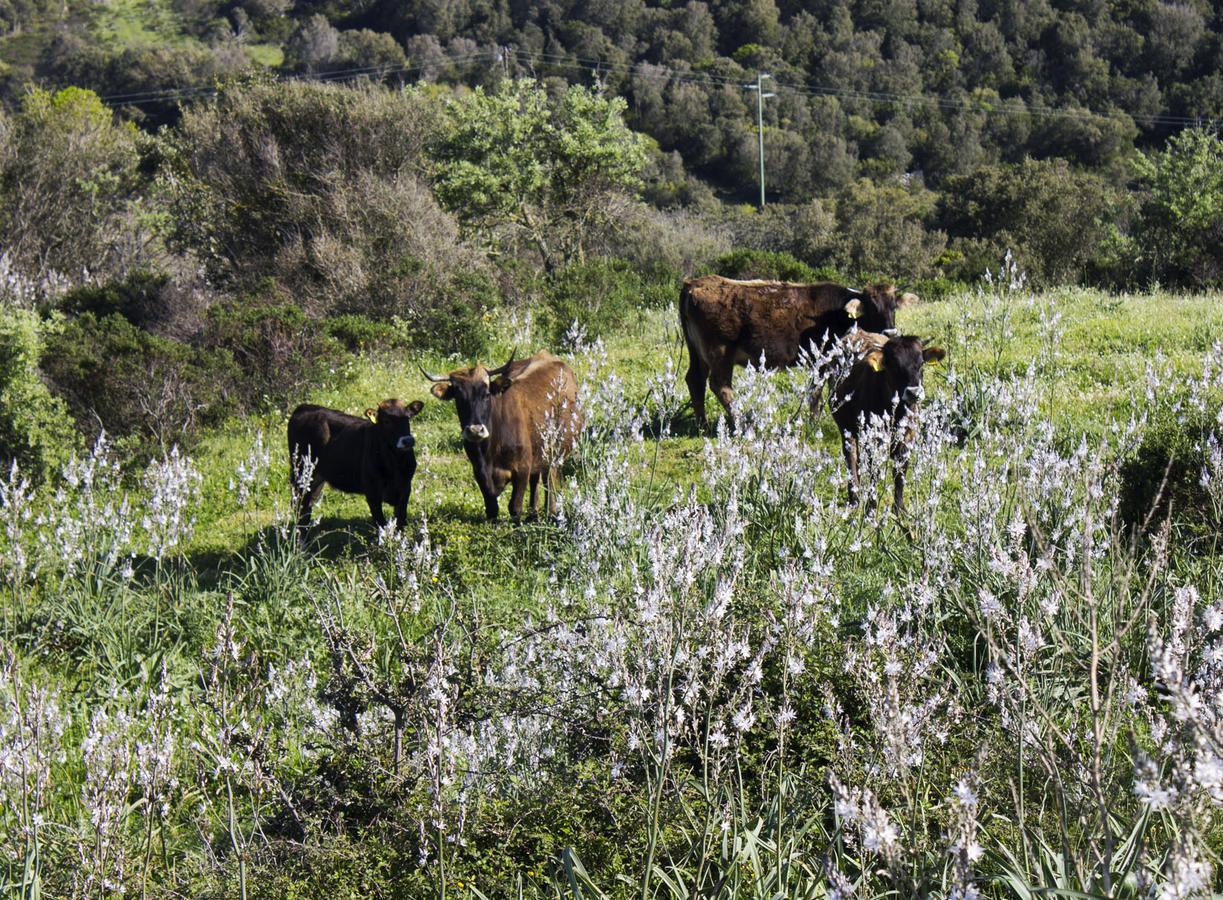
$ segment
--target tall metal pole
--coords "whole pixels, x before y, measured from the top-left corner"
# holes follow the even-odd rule
[[[762,79],[772,77],[767,73],[759,73],[755,84],[743,85],[746,89],[755,91],[757,98],[758,144],[760,195],[759,205],[762,210],[766,204],[765,191],[765,170],[763,132],[763,100],[776,94],[763,92]]]

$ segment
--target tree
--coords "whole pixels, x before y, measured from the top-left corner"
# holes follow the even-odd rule
[[[1187,129],[1170,139],[1165,150],[1138,157],[1135,163],[1136,173],[1150,192],[1141,207],[1135,235],[1143,267],[1155,277],[1170,283],[1198,287],[1218,283],[1223,277],[1223,139],[1203,129]]]
[[[606,223],[608,211],[615,199],[638,188],[645,159],[643,143],[623,122],[624,100],[604,97],[580,86],[571,86],[553,100],[533,79],[505,83],[491,93],[480,89],[448,105],[448,122],[433,152],[437,160],[436,191],[443,206],[456,213],[466,230],[479,232],[490,246],[520,237],[533,247],[549,270],[584,256],[586,243],[595,230]]]
[[[981,268],[994,265],[1009,248],[1033,281],[1048,284],[1069,283],[1080,278],[1105,238],[1120,200],[1118,192],[1099,176],[1073,170],[1064,160],[1025,160],[1022,164],[985,166],[970,174],[948,179],[940,210],[940,223],[954,237],[970,241],[962,249],[975,248],[964,275],[975,277],[982,274]]]
[[[25,97],[21,110],[11,118],[0,113],[0,244],[26,276],[41,277],[53,270],[77,276],[85,269],[96,275],[121,271],[138,261],[146,245],[134,215],[140,181],[137,131],[131,125],[116,125],[112,113],[92,91],[69,88],[53,94],[36,88]]]

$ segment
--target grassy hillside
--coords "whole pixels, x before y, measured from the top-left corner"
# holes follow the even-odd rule
[[[1197,498],[1193,509],[1175,507],[1171,547],[1131,534],[1116,514],[1127,488],[1126,467],[1162,421],[1209,430],[1223,403],[1223,307],[1218,296],[1108,295],[1071,289],[1036,296],[1021,289],[963,294],[901,314],[901,331],[932,336],[949,351],[945,364],[927,369],[927,426],[920,431],[904,528],[887,510],[888,474],[880,471],[881,512],[845,507],[843,465],[829,415],[805,413],[803,372],[735,376],[749,424],[744,435],[697,435],[683,406],[685,361],[672,310],[647,313],[604,346],[572,353],[587,405],[590,434],[566,473],[564,515],[557,521],[485,523],[451,408],[431,398],[416,365],[443,370],[454,361],[389,357],[356,361],[308,399],[357,413],[387,396],[427,400],[415,426],[419,462],[406,539],[375,535],[362,499],[329,491],[304,551],[285,535],[289,501],[283,410],[209,434],[190,460],[108,481],[102,464],[24,502],[11,478],[0,497],[3,622],[1,875],[11,891],[39,880],[46,895],[147,891],[153,895],[350,896],[682,896],[689,885],[721,897],[820,896],[851,879],[863,896],[948,894],[958,886],[1027,897],[1021,884],[1105,896],[1134,872],[1161,883],[1220,847],[1214,813],[1189,751],[1215,728],[1210,711],[1182,717],[1170,671],[1153,664],[1160,641],[1180,642],[1184,683],[1212,689],[1194,654],[1213,640],[1208,612],[1219,601],[1218,490],[1198,486],[1202,460],[1174,496]],[[539,342],[507,327],[493,359]],[[1164,721],[1179,723],[1163,744],[1150,737]],[[1177,784],[1176,794],[1152,801],[1159,784]]]

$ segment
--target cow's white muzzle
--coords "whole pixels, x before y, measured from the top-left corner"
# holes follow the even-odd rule
[[[490,436],[486,426],[480,424],[478,425],[469,425],[464,431],[464,440],[470,442],[477,442],[485,440]]]
[[[404,435],[399,438],[396,443],[396,449],[402,451],[413,448],[415,443],[414,437],[410,435]]]

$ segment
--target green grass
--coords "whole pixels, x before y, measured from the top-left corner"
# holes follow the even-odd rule
[[[176,47],[199,46],[200,42],[184,33],[181,20],[167,0],[105,0],[94,8],[93,27],[98,36],[107,42],[120,48],[137,47]]]
[[[1102,434],[1111,422],[1126,420],[1147,364],[1158,356],[1183,377],[1200,375],[1203,353],[1223,330],[1223,305],[1217,296],[1125,295],[1115,297],[1094,291],[1062,290],[1048,298],[1063,317],[1059,349],[1042,374],[1055,422],[1068,433]],[[440,371],[459,363],[431,358],[383,357],[351,362],[331,385],[307,392],[299,399],[358,413],[386,398],[422,399],[426,407],[414,422],[419,467],[414,481],[410,515],[425,513],[438,533],[502,533],[506,525],[484,523],[481,500],[462,450],[453,406],[433,399],[416,365]],[[970,295],[901,312],[899,330],[933,337],[949,351],[943,364],[927,367],[926,384],[929,394],[945,393],[951,371],[961,379],[979,369],[1021,373],[1040,355],[1039,313],[1017,302],[1009,307],[1013,338],[998,356],[964,332],[965,313],[979,302]],[[288,408],[278,414],[237,423],[206,438],[196,456],[207,477],[209,501],[202,510],[196,548],[208,552],[235,551],[242,544],[245,524],[233,509],[223,485],[246,452],[255,429],[264,430],[275,461],[270,489],[254,524],[261,527],[272,523],[274,502],[288,503],[284,429]],[[674,361],[681,394],[687,398],[682,379],[687,363],[678,339],[672,310],[650,312],[606,344],[611,368],[626,383],[630,398],[642,399],[647,380],[662,370],[668,356]],[[694,433],[686,410],[675,437],[648,446],[658,456],[653,475],[660,485],[700,485],[700,437]],[[323,516],[322,531],[362,529],[369,513],[362,498],[328,490],[317,510]],[[826,411],[814,422],[796,408],[806,423],[808,438],[835,450],[835,426]],[[487,357],[500,360],[512,349],[506,344],[491,349]],[[711,412],[719,408],[712,396],[706,399]]]
[[[21,601],[32,611],[16,635],[22,663],[84,707],[105,702],[114,685],[146,686],[164,658],[174,690],[194,705],[229,595],[252,671],[240,676],[257,689],[259,671],[307,660],[324,683],[333,665],[315,604],[335,600],[352,632],[370,640],[370,657],[394,672],[397,657],[377,579],[388,572],[362,497],[325,491],[307,555],[298,555],[277,537],[290,505],[284,430],[290,405],[210,431],[190,452],[203,477],[194,535],[180,579],[140,577],[113,593],[91,592],[73,583]],[[1023,295],[987,303],[971,293],[904,312],[900,330],[933,337],[949,351],[944,364],[927,369],[927,392],[934,401],[987,376],[1021,374],[1037,365],[1041,409],[1071,447],[1080,435],[1099,436],[1143,407],[1143,368],[1154,359],[1184,377],[1200,375],[1203,353],[1223,330],[1220,297],[1119,296],[1065,289],[1029,302]],[[583,571],[570,531],[546,520],[512,526],[506,517],[489,524],[460,443],[454,407],[432,398],[417,366],[440,372],[470,361],[390,354],[349,360],[330,381],[295,398],[358,413],[388,397],[426,401],[414,425],[419,463],[409,511],[413,533],[424,519],[440,556],[436,583],[426,586],[424,612],[406,618],[414,654],[440,616],[456,614],[461,627],[485,637],[472,664],[496,666],[498,641],[553,609],[566,586],[558,581]],[[462,875],[493,895],[510,890],[514,873],[548,870],[565,846],[578,846],[601,885],[611,885],[616,873],[637,873],[643,831],[639,784],[613,779],[599,759],[588,758],[576,784],[524,785],[480,807]],[[373,811],[369,834],[321,822],[300,870],[294,868],[303,848],[274,836],[256,883],[269,895],[317,896],[346,869],[347,841],[386,863],[366,888],[427,894],[426,876],[401,849],[422,796],[385,775],[377,751],[336,749],[316,766],[289,736],[277,773],[294,790],[326,802],[331,790]],[[817,772],[803,790],[818,795],[835,739],[833,724],[812,712],[822,704],[816,684],[833,683],[846,691],[843,649],[861,629],[860,617],[927,573],[890,513],[872,517],[859,510],[823,519],[841,618],[835,633],[812,637],[811,666],[822,674],[805,682],[795,760]],[[703,466],[705,443],[684,411],[668,439],[632,442],[631,486],[653,528],[694,489],[700,501],[713,498]],[[596,377],[584,356],[574,362],[587,391],[612,372],[623,381],[629,404],[638,405],[669,359],[681,397],[686,364],[672,309],[646,311],[606,343],[607,363]],[[201,803],[213,804],[199,819],[223,830],[223,806],[215,777],[204,788],[183,793],[170,855],[179,871],[158,881],[184,893],[234,894],[235,866],[225,853],[214,864],[188,824]],[[772,533],[791,526],[764,504],[741,515],[747,559],[736,597],[742,627],[775,596],[781,551],[792,553],[797,537]],[[963,679],[975,719],[960,745],[931,756],[929,783],[958,778],[977,734],[991,735],[993,712],[971,693],[983,644],[970,623],[949,613],[956,679]],[[228,484],[261,432],[272,462],[267,482],[241,511]],[[826,410],[813,421],[796,391],[787,402],[805,443],[821,445],[839,467],[838,441]],[[941,493],[938,526],[961,536],[957,503],[963,471],[953,465]],[[637,547],[599,577],[599,590],[613,592],[636,580]],[[183,708],[179,727],[191,738],[201,732],[204,710]],[[739,761],[748,780],[767,770],[768,760],[750,756]],[[579,455],[564,488],[596,475]],[[1004,763],[993,793],[1006,815],[1008,773]],[[681,848],[684,822],[672,808],[670,847]],[[1041,323],[1041,309],[1061,314],[1052,343]],[[502,361],[515,341],[507,336],[485,359]],[[995,820],[993,838],[1011,840],[1013,827]],[[840,490],[824,477],[818,488],[828,501]],[[62,809],[75,809],[78,783],[71,784]],[[973,597],[977,572],[957,572]],[[551,895],[543,875],[538,884],[530,896]],[[939,452],[968,455],[971,445]],[[995,340],[1004,319],[1010,337]],[[524,339],[520,354],[538,349]],[[760,498],[742,497],[745,509]]]

